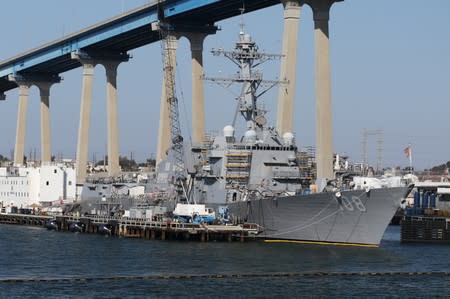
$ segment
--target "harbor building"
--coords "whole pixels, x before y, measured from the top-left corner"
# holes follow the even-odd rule
[[[75,201],[76,195],[75,169],[72,163],[57,163],[50,162],[37,166],[30,164],[26,166],[8,166],[0,167],[0,205],[5,212],[15,212],[15,209],[36,207],[39,206],[50,206],[55,202]]]

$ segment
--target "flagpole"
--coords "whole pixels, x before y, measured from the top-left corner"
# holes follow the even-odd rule
[[[409,162],[410,170],[411,174],[413,174],[412,161],[412,149],[410,144],[409,146]]]

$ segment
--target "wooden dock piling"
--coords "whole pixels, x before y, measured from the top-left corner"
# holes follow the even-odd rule
[[[414,216],[404,216],[401,222],[401,242],[409,242],[440,243],[450,243],[450,218],[442,217]]]
[[[46,227],[48,221],[54,221],[57,226],[57,230],[65,231],[69,231],[70,224],[75,223],[82,227],[82,233],[105,234],[104,229],[100,230],[100,225],[107,226],[110,231],[110,235],[130,238],[170,240],[182,240],[186,241],[195,240],[203,242],[207,242],[212,240],[232,242],[234,238],[242,242],[250,235],[255,235],[258,231],[257,225],[215,225],[184,223],[179,223],[163,221],[151,221],[147,219],[134,219],[92,216],[87,217],[61,216],[48,216],[13,214],[0,214],[0,224],[11,224]]]

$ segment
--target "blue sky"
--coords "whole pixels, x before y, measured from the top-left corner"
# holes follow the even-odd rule
[[[427,168],[450,160],[449,146],[450,82],[450,1],[444,0],[423,1],[415,0],[348,0],[333,5],[330,22],[334,151],[348,154],[354,162],[361,160],[361,132],[364,127],[370,130],[383,130],[383,166],[409,165],[402,150],[410,143],[413,149],[413,162],[417,169]],[[148,2],[143,0],[84,0],[74,1],[46,0],[36,1],[17,0],[4,2],[0,11],[1,32],[0,61]],[[132,152],[136,159],[141,161],[155,153],[158,126],[159,98],[161,87],[161,51],[159,42],[129,52],[134,58],[119,67],[118,88],[119,104],[120,154],[129,156]],[[299,147],[315,144],[315,120],[314,42],[312,13],[309,7],[303,6],[301,16],[298,52],[298,75],[294,116],[294,130]],[[81,69],[62,74],[64,82],[53,86],[51,97],[52,149],[54,155],[75,158],[81,87]],[[274,7],[246,15],[244,19],[247,30],[264,50],[271,53],[280,53],[282,36],[282,6]],[[98,161],[106,149],[106,90],[104,70],[100,65],[95,68],[95,77],[90,140],[90,159],[95,155]],[[217,23],[221,29],[217,34],[206,39],[204,47],[205,74],[212,76],[232,74],[236,71],[223,59],[211,56],[208,51],[214,47],[232,48],[239,29],[239,17]],[[207,128],[218,132],[232,121],[235,105],[233,96],[214,84],[206,83]],[[191,113],[190,106],[190,54],[187,39],[181,39],[178,52],[177,90],[180,103],[181,122],[185,133],[189,134]],[[0,103],[0,117],[2,136],[0,153],[9,156],[14,146],[18,95],[15,89],[7,93],[7,100]],[[33,87],[30,92],[27,120],[26,154],[35,149],[39,157],[39,98],[37,88]],[[271,110],[269,123],[275,124],[277,89],[264,96],[264,105]],[[279,75],[278,61],[263,64],[265,79],[276,79]],[[368,138],[368,161],[376,163],[376,138]]]

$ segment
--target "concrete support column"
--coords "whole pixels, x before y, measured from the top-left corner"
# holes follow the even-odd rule
[[[308,0],[307,2],[311,7],[313,11],[315,38],[316,80],[316,150],[317,174],[318,183],[323,185],[325,180],[334,178],[333,169],[333,148],[332,125],[332,113],[331,90],[330,76],[329,53],[329,15],[330,9],[333,3],[343,1],[341,0]]]
[[[76,180],[77,184],[84,184],[86,177],[86,171],[88,158],[89,136],[90,119],[92,95],[93,77],[95,64],[91,61],[84,61],[80,60],[83,68],[83,72],[80,114],[78,136],[77,150],[76,165]]]
[[[165,84],[165,80],[163,77],[162,86],[160,104],[159,125],[158,134],[158,138],[156,156],[156,165],[164,159],[167,158],[167,151],[170,145],[170,128],[169,109],[168,104],[166,99]]]
[[[116,176],[120,174],[119,155],[118,121],[117,102],[117,68],[121,61],[115,61],[103,63],[106,71],[107,87],[107,107],[108,113],[107,117],[108,135],[108,176]]]
[[[92,91],[93,75],[95,64],[101,64],[106,68],[107,87],[108,133],[108,172],[109,176],[117,176],[120,172],[119,161],[117,107],[117,70],[118,66],[121,62],[128,61],[129,57],[127,53],[108,52],[104,51],[100,52],[96,51],[87,52],[81,51],[71,53],[72,59],[77,59],[83,66],[83,82],[81,103],[80,116],[80,121],[77,152],[77,184],[84,184],[86,177],[86,169],[88,158],[88,144]]]
[[[204,83],[202,79],[203,73],[203,42],[207,35],[204,33],[191,33],[184,35],[189,39],[191,48],[192,68],[192,143],[199,143],[204,141],[205,123],[204,91]]]
[[[29,95],[29,89],[30,85],[22,83],[19,86],[19,103],[17,120],[16,135],[15,147],[14,154],[14,165],[24,165],[24,151],[25,141],[26,119],[26,114]]]
[[[49,104],[50,90],[52,83],[45,82],[43,83],[38,83],[36,84],[39,89],[41,101],[40,108],[41,143],[41,162],[45,163],[46,162],[51,162],[51,137]]]
[[[162,160],[167,158],[167,151],[170,146],[171,131],[170,114],[170,101],[174,95],[167,94],[167,86],[174,83],[175,70],[176,64],[176,51],[178,43],[178,38],[174,35],[169,35],[167,38],[169,39],[167,48],[164,49],[164,71],[165,69],[162,85],[162,93],[160,105],[160,118],[158,136],[158,141],[156,159],[157,164]],[[168,73],[172,74],[169,79]],[[170,72],[167,71],[171,68]]]
[[[280,80],[284,80],[288,82],[279,87],[277,118],[277,130],[280,135],[282,135],[287,132],[292,132],[292,125],[294,109],[295,97],[296,74],[297,56],[298,33],[301,8],[303,1],[295,0],[281,0],[284,8],[284,26],[282,50],[282,55],[280,67]]]
[[[37,86],[40,91],[41,103],[40,107],[41,131],[41,162],[51,162],[51,138],[49,105],[50,91],[51,86],[55,83],[59,83],[61,79],[58,75],[50,73],[29,73],[27,74],[13,74],[9,75],[8,79],[16,83],[19,87],[19,109],[17,122],[16,142],[14,160],[15,164],[19,165],[23,164],[25,138],[26,116],[26,110],[29,94],[29,87],[33,85]]]

